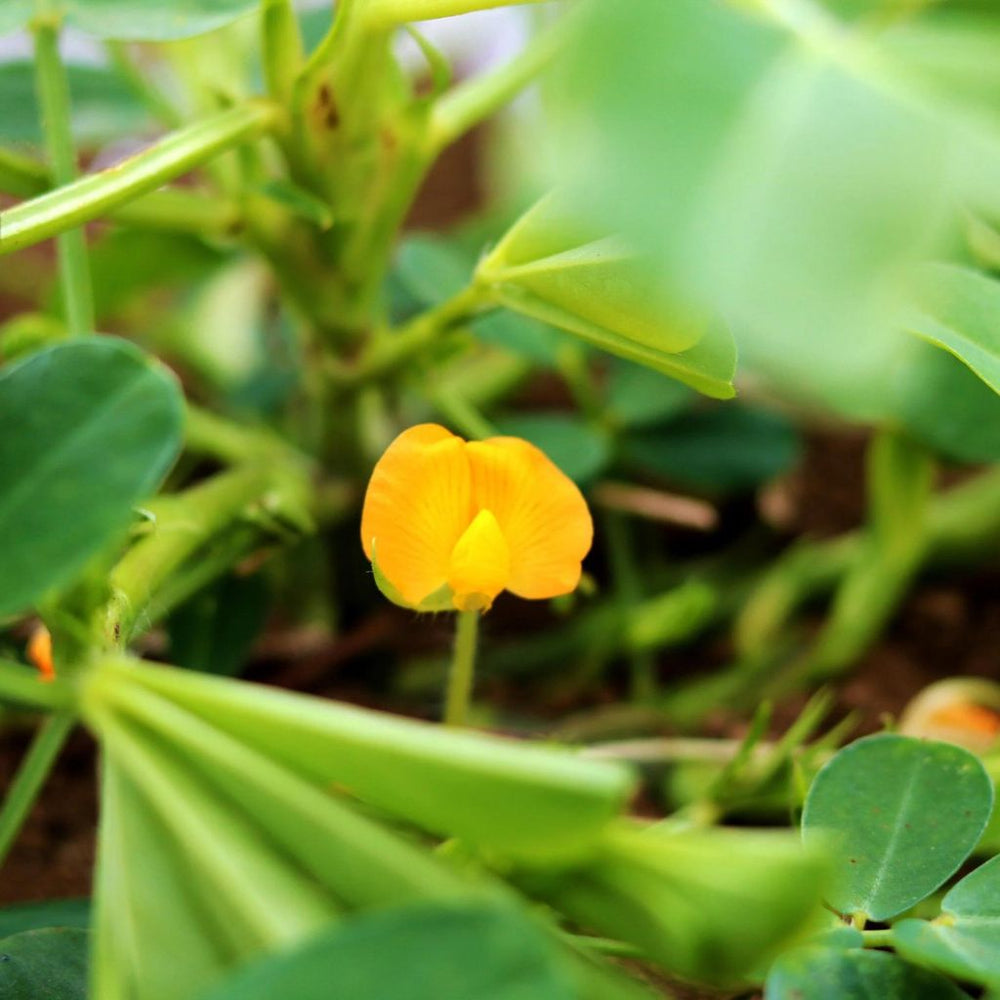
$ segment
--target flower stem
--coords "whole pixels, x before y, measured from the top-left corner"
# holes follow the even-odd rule
[[[48,718],[42,723],[0,808],[0,864],[2,864],[33,805],[57,757],[76,721],[76,711],[64,710]]]
[[[456,727],[465,725],[473,685],[480,611],[462,611],[457,616],[456,632],[452,662],[447,685],[444,724],[448,726]]]
[[[36,78],[36,86],[41,110],[46,143],[54,181],[57,186],[70,185],[76,178],[76,157],[72,137],[69,87],[65,68],[58,49],[58,23],[45,19],[38,22],[34,29]],[[94,333],[94,318],[90,274],[84,230],[80,225],[60,233],[57,242],[60,283],[63,295],[67,327],[72,337]]]

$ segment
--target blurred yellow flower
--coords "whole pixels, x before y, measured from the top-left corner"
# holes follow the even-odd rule
[[[507,436],[467,442],[436,424],[421,424],[399,434],[376,464],[366,493],[361,525],[362,543],[383,593],[398,603],[422,610],[487,610],[502,589],[532,600],[570,593],[579,583],[582,560],[591,547],[593,528],[587,505],[577,487],[538,448],[523,440]]]

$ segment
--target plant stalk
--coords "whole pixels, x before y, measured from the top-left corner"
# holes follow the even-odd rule
[[[466,725],[473,684],[480,615],[480,611],[461,611],[457,616],[455,641],[452,661],[447,685],[444,721],[445,726],[458,727]]]

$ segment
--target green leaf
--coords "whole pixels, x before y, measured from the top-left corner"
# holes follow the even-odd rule
[[[966,876],[945,895],[941,904],[943,917],[931,922],[914,919],[904,920],[893,926],[893,943],[901,955],[913,961],[936,968],[960,979],[988,985],[1000,984],[1000,858],[995,857]]]
[[[143,664],[131,664],[125,674],[322,787],[343,787],[367,802],[436,833],[461,837],[475,844],[526,856],[567,855],[589,850],[598,835],[623,806],[633,787],[632,773],[617,765],[583,759],[570,751],[521,743],[477,733],[462,732],[261,686]]]
[[[859,740],[838,752],[818,773],[807,796],[802,820],[804,840],[828,845],[833,852],[835,880],[826,900],[841,914],[863,914],[874,920],[885,920],[909,908],[939,887],[970,854],[986,826],[993,804],[993,785],[977,757],[954,745],[894,735],[879,735]]]
[[[935,451],[948,458],[971,463],[1000,460],[1000,396],[968,367],[951,354],[918,338],[912,338],[903,356],[893,366],[895,376],[889,397],[894,420],[904,425],[909,433]]]
[[[53,0],[52,7],[63,14],[67,24],[101,38],[142,41],[164,41],[189,37],[219,28],[257,8],[258,0]]]
[[[727,492],[754,488],[788,470],[799,459],[801,444],[796,428],[785,418],[770,412],[729,404],[685,413],[665,424],[626,434],[621,443],[621,458],[646,472],[661,476],[685,488],[713,492]]]
[[[51,588],[68,583],[83,564],[128,525],[134,505],[151,495],[180,449],[183,401],[173,376],[131,344],[111,338],[91,338],[54,346],[0,371],[0,425],[9,430],[0,437],[0,549],[3,553],[3,571],[0,577],[0,614],[21,611]]]
[[[87,958],[90,933],[79,928],[48,928],[28,931],[0,939],[0,995],[6,1000],[86,1000],[88,979]]]
[[[328,1000],[335,982],[337,1000],[573,1000],[577,996],[550,942],[522,915],[512,908],[480,905],[433,906],[424,904],[358,918],[324,933],[297,950],[269,958],[244,969],[201,1000],[271,1000],[281,996],[299,1000]]]
[[[496,425],[501,434],[520,437],[539,447],[565,474],[578,483],[590,482],[606,469],[611,457],[611,444],[607,434],[591,426],[579,416],[555,413],[518,413],[496,419]]]
[[[512,310],[567,331],[601,349],[681,379],[701,391],[723,397],[733,395],[731,382],[735,366],[735,348],[725,328],[708,325],[702,318],[684,314],[670,298],[659,273],[616,238],[601,238],[568,217],[560,203],[546,198],[520,219],[476,269],[476,281],[496,302]]]
[[[937,974],[909,964],[890,954],[878,951],[842,950],[815,946],[791,950],[775,963],[767,979],[764,995],[765,1000],[966,1000],[967,995],[951,982]]]
[[[587,864],[561,872],[526,877],[523,884],[577,923],[639,947],[644,954],[681,978],[727,985],[734,984],[771,957],[819,912],[820,887],[826,867],[820,855],[805,850],[787,833],[744,830],[715,830],[669,833],[656,829],[616,828],[605,837],[600,851]]]
[[[36,903],[29,903],[3,907],[0,911],[0,938],[25,931],[53,927],[88,928],[90,923],[90,900],[85,898],[52,900]]]
[[[662,374],[649,368],[616,358],[610,366],[606,387],[606,400],[611,418],[619,425],[626,428],[643,427],[653,424],[658,424],[676,416],[691,405],[695,398],[688,388],[676,381],[664,378]]]
[[[105,67],[70,63],[66,68],[73,110],[72,121],[73,135],[78,145],[95,145],[107,140],[144,132],[151,126],[149,114],[125,82],[112,70]],[[37,105],[34,64],[26,60],[0,61],[0,105],[5,109],[0,124],[0,143],[40,143],[42,139],[40,112]]]
[[[438,304],[462,291],[471,282],[475,261],[452,241],[432,234],[416,233],[404,238],[396,254],[395,274],[415,300],[424,308]]]
[[[920,267],[915,277],[915,313],[909,320],[906,327],[918,336],[948,351],[964,363],[996,392],[1000,392],[1000,283],[987,276],[967,268],[942,263]]]

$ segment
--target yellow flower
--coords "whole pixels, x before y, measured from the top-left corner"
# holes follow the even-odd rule
[[[361,529],[363,549],[373,563],[380,588],[397,603],[422,610],[487,610],[502,589],[532,600],[570,593],[579,583],[582,560],[591,547],[593,528],[587,505],[576,486],[538,449],[524,440],[506,436],[468,443],[436,424],[421,424],[399,434],[376,464],[365,497]]]

